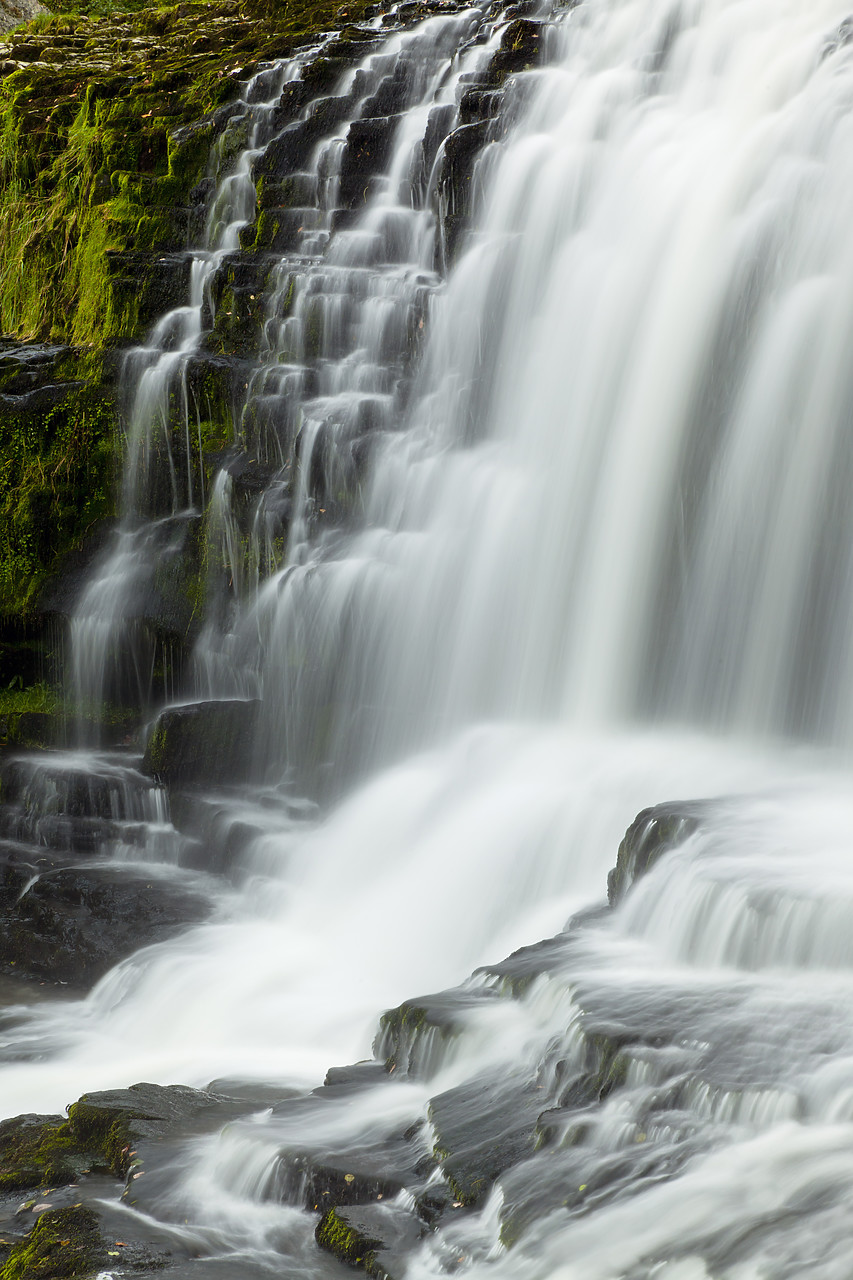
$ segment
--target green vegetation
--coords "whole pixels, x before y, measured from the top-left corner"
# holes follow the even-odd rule
[[[81,1280],[93,1276],[107,1260],[96,1214],[81,1205],[42,1213],[32,1231],[18,1244],[14,1246],[0,1272],[0,1280]]]
[[[386,1275],[384,1269],[377,1263],[376,1250],[381,1246],[381,1242],[370,1237],[345,1220],[337,1209],[333,1208],[323,1215],[315,1232],[315,1237],[320,1247],[332,1254],[343,1262],[364,1271],[380,1280]]]
[[[30,408],[3,416],[3,448],[0,452],[0,611],[7,613],[25,612],[31,605],[47,573],[68,549],[79,544],[94,526],[114,512],[116,456],[116,419],[112,399],[104,392],[84,383],[71,383],[68,392],[48,409]]]
[[[361,0],[340,11],[336,0],[195,0],[156,8],[134,0],[58,0],[53,10],[0,39],[0,333],[19,340],[69,344],[72,350],[60,375],[66,390],[47,404],[43,398],[24,409],[0,399],[0,615],[22,617],[33,611],[45,581],[101,521],[114,517],[120,445],[115,398],[103,373],[111,350],[141,339],[153,320],[186,297],[186,261],[168,256],[201,239],[205,194],[193,191],[211,168],[230,164],[241,139],[214,110],[229,101],[260,62],[286,56],[324,31],[362,17],[371,7]],[[200,407],[202,448],[219,448],[230,440],[234,427],[222,418],[220,391]],[[239,347],[252,298],[242,298],[216,339],[226,349]],[[0,397],[4,392],[4,365],[0,357]]]
[[[0,1193],[4,1194],[72,1182],[90,1167],[91,1159],[80,1151],[79,1145],[68,1123],[60,1117],[42,1117],[22,1116],[0,1124]]]

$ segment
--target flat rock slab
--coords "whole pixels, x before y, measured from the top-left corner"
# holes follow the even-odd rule
[[[171,936],[182,927],[202,920],[209,914],[210,904],[202,895],[169,880],[156,878],[112,864],[107,866],[55,866],[37,876],[15,901],[0,899],[0,964],[11,966],[19,973],[55,981],[83,990],[92,986],[119,961],[140,948]],[[10,882],[20,877],[21,867],[18,863],[16,876],[9,871]]]

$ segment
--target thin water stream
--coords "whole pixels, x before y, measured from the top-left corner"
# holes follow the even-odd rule
[[[853,317],[853,52],[846,0],[590,0],[542,13],[546,65],[511,82],[476,173],[473,224],[453,269],[444,274],[442,161],[459,100],[499,43],[502,23],[473,8],[386,37],[335,90],[335,122],[315,139],[298,175],[311,210],[266,277],[262,341],[235,418],[244,443],[268,469],[244,537],[229,462],[205,495],[208,558],[220,566],[192,660],[199,697],[260,697],[254,786],[212,798],[222,823],[251,831],[230,861],[214,919],[120,964],[85,1000],[15,1011],[0,1077],[4,1112],[56,1110],[84,1091],[132,1082],[256,1081],[299,1095],[182,1145],[139,1205],[199,1252],[199,1276],[338,1274],[312,1242],[317,1215],[303,1205],[289,1153],[357,1152],[410,1129],[426,1155],[440,1138],[442,1096],[498,1078],[538,1101],[540,1144],[513,1159],[475,1210],[447,1214],[409,1255],[409,1280],[459,1273],[496,1280],[847,1280],[853,1267],[853,920],[851,436]],[[197,253],[191,306],[162,320],[126,375],[134,392],[123,527],[74,624],[77,686],[98,701],[140,577],[203,494],[172,481],[167,511],[149,502],[153,429],[204,336],[205,287],[254,211],[253,181],[280,141],[271,120],[290,67],[263,72],[266,98],[232,182],[219,185],[206,249]],[[490,966],[602,903],[624,829],[649,804],[706,799],[699,821],[609,910],[581,915],[555,961],[512,990]],[[308,1096],[330,1067],[369,1058],[380,1013],[408,998],[465,984],[455,1035],[414,1038],[408,1070],[340,1101]],[[348,180],[344,143],[353,122],[375,120],[392,82],[396,121],[358,217],[335,217]],[[607,1088],[578,1103],[591,1055],[616,1046]],[[152,864],[182,861],[160,810]]]

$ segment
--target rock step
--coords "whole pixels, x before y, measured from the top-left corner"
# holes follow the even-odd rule
[[[505,1070],[492,1077],[483,1077],[434,1097],[429,1104],[429,1117],[434,1134],[434,1153],[458,1201],[471,1206],[482,1204],[499,1175],[535,1150],[538,1118],[542,1107],[542,1095],[528,1077],[514,1076]]]
[[[0,762],[0,791],[4,804],[13,804],[32,817],[57,816],[123,821],[164,820],[166,813],[164,798],[150,778],[142,775],[136,767],[137,759],[129,758],[126,763],[102,758],[82,761],[72,752],[13,757]]]
[[[449,1045],[463,1031],[469,1011],[482,1007],[486,1001],[499,998],[498,993],[486,987],[466,988],[462,987],[408,1001],[382,1014],[373,1047],[375,1058],[381,1061],[389,1074],[396,1072],[402,1077],[427,1079],[437,1071],[444,1061]]]

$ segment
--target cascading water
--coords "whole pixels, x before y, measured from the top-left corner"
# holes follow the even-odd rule
[[[492,1155],[517,1142],[468,1213],[463,1169],[421,1244],[410,1243],[407,1274],[649,1280],[841,1280],[850,1274],[853,1107],[851,802],[850,375],[846,355],[853,327],[853,48],[844,0],[590,0],[546,15],[549,65],[511,82],[477,170],[472,232],[443,284],[444,168],[459,97],[481,76],[502,30],[477,9],[433,19],[372,49],[355,72],[296,127],[251,141],[237,172],[269,180],[268,157],[302,145],[293,172],[306,201],[267,273],[261,350],[236,414],[247,457],[264,469],[248,518],[235,497],[243,463],[234,453],[207,493],[208,611],[193,658],[201,696],[260,696],[255,786],[217,798],[219,821],[244,831],[215,920],[117,966],[84,1001],[12,1011],[2,1077],[5,1112],[54,1109],[79,1092],[139,1080],[268,1083],[276,1103],[172,1152],[170,1170],[126,1213],[152,1213],[201,1256],[199,1275],[331,1274],[313,1242],[310,1164],[405,1145],[412,1173],[392,1212],[431,1202],[454,1155],[452,1104],[465,1096]],[[200,256],[192,307],[160,324],[134,378],[140,435],[129,438],[126,523],[100,581],[116,583],[103,615],[81,604],[77,629],[102,636],[80,688],[100,697],[109,647],[159,536],[140,495],[152,475],[142,445],[204,329],[202,275],[237,244],[226,237]],[[353,1092],[307,1094],[330,1066],[366,1057],[380,1011],[420,992],[463,984],[435,1014],[379,1036],[376,1053],[398,1073]],[[346,206],[348,147],[388,100],[397,114],[356,218]],[[623,831],[642,807],[687,796],[721,797],[646,816],[633,875],[611,878],[611,909],[599,909]],[[196,501],[174,464],[168,522]],[[501,966],[497,958],[552,934],[554,943]],[[640,857],[652,831],[670,831],[658,861]],[[500,1130],[487,1130],[493,1099],[506,1098]],[[265,72],[273,109],[286,72]]]
[[[201,449],[186,379],[188,365],[200,342],[210,282],[224,256],[236,248],[240,231],[254,213],[255,191],[251,176],[252,164],[273,131],[272,121],[284,81],[299,68],[285,64],[261,71],[248,82],[232,128],[241,129],[248,140],[235,172],[227,174],[219,184],[207,220],[205,246],[191,257],[189,301],[168,313],[155,325],[147,345],[132,350],[125,358],[122,379],[127,405],[127,437],[121,499],[123,516],[114,538],[77,603],[70,636],[72,690],[79,709],[98,715],[118,682],[128,679],[133,696],[146,707],[153,693],[152,669],[158,655],[147,637],[126,635],[128,624],[141,616],[140,599],[153,590],[153,574],[159,559],[178,556],[190,521],[204,501],[203,478],[194,486],[194,458]]]

